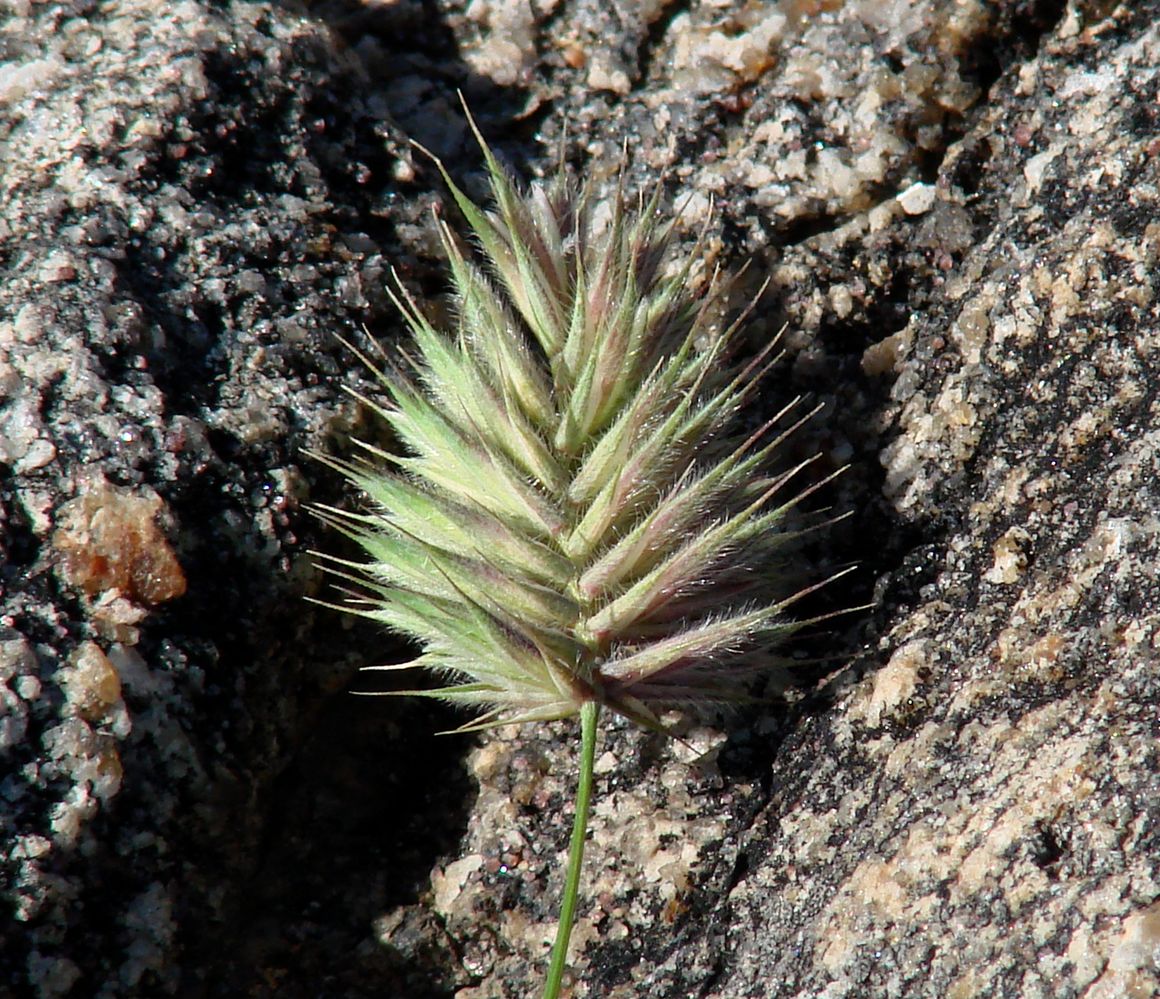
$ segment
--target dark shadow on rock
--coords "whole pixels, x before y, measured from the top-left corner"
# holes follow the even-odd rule
[[[256,868],[240,889],[229,952],[221,956],[210,994],[303,999],[396,995],[428,999],[449,998],[462,983],[446,976],[455,965],[455,946],[433,919],[409,934],[403,926],[416,902],[428,888],[428,874],[438,858],[454,854],[473,800],[475,786],[462,765],[463,739],[432,735],[453,720],[444,713],[421,705],[385,712],[382,701],[341,692],[329,699],[291,763],[270,789],[265,834]]]

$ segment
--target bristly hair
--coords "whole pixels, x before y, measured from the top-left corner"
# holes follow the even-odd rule
[[[322,458],[369,497],[365,512],[320,508],[321,517],[360,545],[367,559],[355,562],[325,556],[331,570],[359,587],[348,608],[420,643],[424,652],[411,663],[375,669],[430,669],[446,679],[439,689],[406,691],[475,707],[482,712],[462,729],[571,716],[591,700],[650,728],[659,728],[659,707],[743,700],[754,674],[771,664],[770,648],[802,625],[786,609],[811,590],[786,588],[787,513],[813,491],[794,485],[808,462],[775,471],[778,446],[809,414],[777,434],[798,399],[753,434],[737,432],[738,416],[773,363],[773,345],[744,365],[732,361],[738,323],[717,331],[724,283],[715,276],[699,296],[690,277],[702,243],[680,265],[672,261],[673,225],[659,216],[660,191],[628,207],[619,191],[601,227],[590,190],[560,173],[523,191],[511,180],[472,123],[490,176],[494,205],[488,212],[475,205],[437,164],[477,243],[480,261],[464,253],[446,223],[439,223],[458,309],[454,330],[437,330],[398,280],[391,295],[413,333],[415,348],[387,371],[363,357],[385,389],[386,402],[358,397],[389,425],[406,450],[397,456],[363,442],[357,459]]]

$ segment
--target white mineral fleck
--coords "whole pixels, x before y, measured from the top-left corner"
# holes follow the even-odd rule
[[[933,185],[922,183],[915,183],[898,195],[897,200],[907,215],[911,216],[924,214],[932,208],[936,197],[936,192]]]

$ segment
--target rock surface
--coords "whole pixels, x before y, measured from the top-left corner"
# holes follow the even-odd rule
[[[751,268],[738,293],[773,279],[752,324],[755,344],[787,325],[788,360],[771,385],[771,403],[804,392],[827,405],[795,446],[851,468],[825,500],[855,513],[809,557],[863,566],[821,608],[877,603],[807,651],[848,663],[772,710],[686,725],[686,746],[613,726],[603,736],[587,875],[574,946],[574,997],[1122,996],[1160,991],[1160,547],[1157,260],[1160,255],[1160,32],[1155,4],[834,0],[609,4],[588,0],[279,4],[20,3],[0,23],[0,718],[0,992],[20,997],[195,995],[521,997],[538,992],[555,914],[570,816],[576,732],[565,724],[468,741],[431,736],[454,720],[420,704],[349,697],[354,669],[408,652],[302,597],[327,595],[307,552],[337,545],[304,513],[304,502],[356,502],[307,453],[376,432],[344,390],[368,381],[333,334],[395,338],[401,328],[383,292],[390,265],[418,292],[442,288],[431,206],[454,220],[435,172],[407,143],[417,138],[477,192],[481,173],[454,92],[462,87],[487,136],[521,175],[549,172],[560,155],[595,184],[611,186],[625,148],[629,187],[664,180],[667,201],[694,231],[714,203],[709,263]]]

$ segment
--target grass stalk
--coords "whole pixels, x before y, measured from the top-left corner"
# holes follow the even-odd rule
[[[566,966],[568,947],[575,916],[588,824],[593,777],[599,704],[591,700],[584,703],[580,710],[582,745],[574,821],[570,844],[568,865],[557,931],[542,999],[558,999]]]

